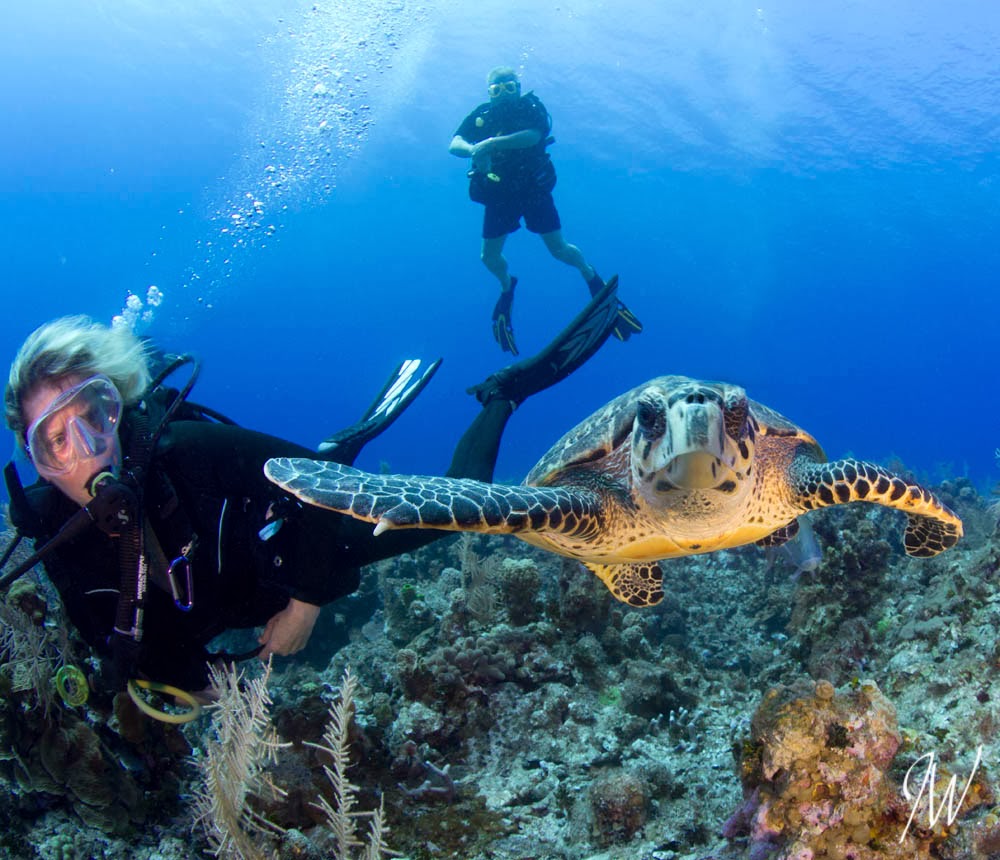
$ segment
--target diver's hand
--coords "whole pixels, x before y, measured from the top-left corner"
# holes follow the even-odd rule
[[[484,140],[472,146],[470,154],[474,162],[478,159],[488,157],[496,147],[496,139],[491,137]]]
[[[489,138],[472,146],[470,155],[473,169],[482,172],[488,172],[491,166],[491,155],[495,148],[494,139]]]
[[[321,607],[291,598],[287,606],[271,618],[258,638],[258,642],[263,646],[259,654],[260,660],[266,660],[273,654],[285,656],[297,653],[307,645],[320,611]]]

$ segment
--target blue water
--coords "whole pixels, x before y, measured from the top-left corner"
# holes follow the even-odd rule
[[[513,64],[553,113],[558,203],[566,234],[606,276],[619,272],[622,296],[647,326],[626,345],[612,340],[580,373],[521,407],[509,426],[496,475],[516,481],[560,434],[616,394],[653,376],[671,372],[732,381],[814,433],[831,457],[897,458],[929,480],[964,474],[987,487],[1000,477],[993,453],[1000,441],[995,375],[999,320],[1000,6],[985,2],[691,2],[389,2],[63,2],[40,0],[6,10],[0,34],[0,254],[5,311],[0,317],[0,354],[7,362],[29,331],[52,316],[82,312],[107,321],[155,284],[165,298],[137,328],[173,350],[195,352],[205,363],[194,397],[251,426],[311,445],[358,416],[396,362],[411,355],[446,359],[435,381],[397,425],[366,449],[358,465],[432,474],[446,469],[452,446],[478,407],[463,390],[505,363],[488,330],[496,284],[477,260],[481,209],[466,199],[465,162],[449,157],[446,146],[459,122],[483,97],[485,73],[495,63]],[[514,322],[523,355],[540,348],[582,306],[587,292],[577,273],[549,258],[538,240],[522,229],[507,243],[511,269],[520,279]]]

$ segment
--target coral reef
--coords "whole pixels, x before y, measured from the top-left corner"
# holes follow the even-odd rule
[[[593,833],[595,841],[602,846],[617,842],[627,842],[640,831],[646,822],[649,803],[649,789],[642,777],[624,770],[617,770],[596,777],[590,788],[589,797],[593,818]]]
[[[810,857],[814,860],[870,860],[874,858],[930,858],[931,843],[944,837],[948,831],[911,827],[907,801],[887,773],[901,744],[895,709],[872,681],[861,682],[855,690],[838,692],[829,681],[819,681],[811,693],[797,696],[794,690],[774,688],[766,693],[751,723],[751,735],[744,744],[741,764],[746,801],[723,827],[724,836],[749,836],[749,857],[782,860]],[[963,812],[977,804],[978,789],[970,794]]]
[[[149,798],[156,794],[146,783],[153,779],[154,768],[142,765],[137,772],[122,766],[122,755],[132,761],[130,752],[122,751],[119,738],[90,715],[89,708],[71,707],[58,698],[53,678],[58,667],[69,664],[81,646],[70,643],[66,625],[60,622],[62,609],[55,592],[43,581],[24,576],[7,593],[0,610],[3,626],[0,648],[4,660],[0,680],[0,781],[25,795],[43,798],[50,805],[66,804],[85,823],[111,834],[124,834],[145,821]],[[166,794],[177,784],[168,777]],[[90,707],[107,707],[110,703],[91,702]]]
[[[338,808],[323,771],[330,759],[317,748],[346,665],[360,680],[348,733],[351,780],[363,809],[383,808],[391,846],[413,860],[516,860],[733,860],[912,857],[942,860],[987,860],[1000,852],[1000,807],[994,806],[992,776],[1000,757],[1000,537],[988,503],[960,478],[939,488],[967,523],[967,538],[939,559],[913,560],[901,553],[897,514],[864,505],[831,508],[809,516],[823,554],[820,565],[795,577],[754,546],[666,562],[669,589],[662,604],[640,612],[623,606],[582,566],[502,537],[449,538],[365,570],[360,592],[325,610],[306,654],[276,663],[270,685],[275,728],[287,746],[268,775],[287,791],[254,807],[284,831],[273,847],[281,859],[324,857],[325,813],[315,805],[318,792]],[[5,672],[0,722],[1,823],[0,848],[9,857],[126,857],[162,860],[201,853],[208,843],[191,833],[188,798],[197,780],[187,756],[207,732],[205,720],[169,733],[141,718],[127,703],[93,699],[75,710],[50,695],[47,718],[38,682],[12,690],[18,657]],[[929,811],[900,790],[912,765],[919,775],[933,753],[939,790],[953,777],[969,789],[961,808],[932,822]],[[30,635],[66,627],[42,582],[18,595],[16,623]],[[37,667],[51,674],[65,641],[51,652],[19,638],[20,655],[48,654]],[[73,663],[89,666],[82,650]],[[112,795],[109,808],[93,800]]]

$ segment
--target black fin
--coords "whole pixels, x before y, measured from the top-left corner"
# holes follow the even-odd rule
[[[317,447],[323,458],[350,466],[365,444],[388,428],[423,389],[441,364],[442,359],[437,359],[421,371],[421,359],[407,359],[399,364],[378,395],[358,422],[330,436]]]
[[[623,342],[627,340],[634,334],[640,334],[643,330],[643,325],[631,310],[623,303],[619,301],[617,310],[618,316],[613,331],[614,336],[619,340]]]
[[[512,325],[512,307],[517,278],[511,276],[509,289],[502,291],[495,305],[492,316],[492,324],[493,336],[504,352],[511,352],[515,357],[519,355],[514,336]]]
[[[479,384],[468,389],[483,405],[499,397],[517,405],[529,396],[557,383],[586,362],[610,336],[617,322],[619,303],[615,294],[618,278],[614,275],[608,283],[557,337],[537,355],[502,369]]]

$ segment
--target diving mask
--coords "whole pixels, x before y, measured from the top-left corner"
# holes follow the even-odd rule
[[[98,373],[59,394],[26,431],[27,450],[40,476],[51,479],[66,475],[84,461],[94,461],[94,465],[101,468],[116,465],[119,458],[119,447],[117,433],[123,406],[120,394],[110,379]]]
[[[499,97],[504,92],[511,95],[516,94],[520,86],[519,82],[515,80],[510,80],[506,81],[492,83],[488,85],[488,92],[491,98]]]

